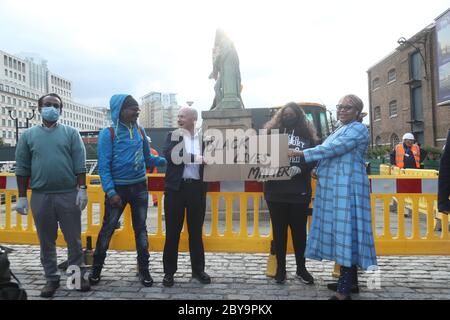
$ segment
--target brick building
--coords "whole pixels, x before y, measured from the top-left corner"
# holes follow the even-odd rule
[[[450,105],[438,105],[436,98],[437,75],[436,62],[436,41],[435,24],[433,23],[409,39],[399,38],[399,46],[389,55],[368,70],[371,138],[373,146],[392,146],[398,143],[405,132],[412,132],[418,142],[426,146],[443,146],[450,124]]]

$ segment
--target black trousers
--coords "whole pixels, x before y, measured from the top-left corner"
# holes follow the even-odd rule
[[[205,215],[206,203],[206,194],[203,181],[194,181],[192,182],[182,182],[179,191],[175,191],[169,190],[165,192],[164,202],[165,218],[166,236],[163,257],[164,274],[174,274],[177,270],[178,251],[180,236],[184,221],[185,211],[186,210],[187,223],[189,236],[189,247],[192,272],[203,272],[205,267],[205,258],[202,237],[202,232]]]
[[[275,249],[277,260],[277,273],[286,273],[286,259],[287,243],[288,225],[291,229],[292,239],[296,260],[297,270],[305,267],[305,261],[304,254],[306,246],[307,232],[308,203],[288,203],[267,201],[268,206],[272,223],[273,237],[275,244]]]

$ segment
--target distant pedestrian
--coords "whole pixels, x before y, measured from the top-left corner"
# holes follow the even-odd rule
[[[403,141],[395,146],[390,155],[390,161],[391,165],[395,166],[402,169],[420,169],[423,159],[423,155],[421,158],[421,150],[419,146],[415,143],[415,139],[413,133],[405,133],[403,137]]]

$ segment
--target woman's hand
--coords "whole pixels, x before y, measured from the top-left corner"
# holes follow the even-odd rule
[[[288,149],[288,157],[292,157],[303,156],[303,151],[298,151],[294,149]]]

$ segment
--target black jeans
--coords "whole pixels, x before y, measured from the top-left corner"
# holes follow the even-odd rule
[[[131,207],[132,223],[134,231],[137,251],[139,269],[149,269],[148,235],[146,225],[148,202],[148,192],[146,182],[122,186],[115,186],[116,193],[121,197],[123,207],[119,208],[112,208],[109,203],[109,199],[105,194],[105,213],[101,230],[98,237],[94,254],[94,266],[102,266],[104,262],[111,238],[114,232],[125,207],[129,203]]]
[[[204,248],[202,238],[202,232],[205,215],[206,203],[206,194],[203,181],[195,181],[191,182],[182,182],[179,191],[168,190],[165,192],[164,203],[166,235],[163,256],[164,274],[174,274],[177,269],[178,251],[180,236],[184,221],[185,211],[186,208],[187,223],[189,236],[189,247],[191,262],[191,267],[193,272],[203,272],[205,267],[205,261]]]
[[[305,261],[304,254],[306,246],[307,232],[307,216],[309,204],[307,203],[288,203],[267,201],[268,206],[272,223],[273,237],[275,244],[275,249],[277,260],[277,273],[286,273],[286,260],[287,242],[288,226],[291,228],[292,240],[296,259],[297,269],[298,270],[305,267]]]

